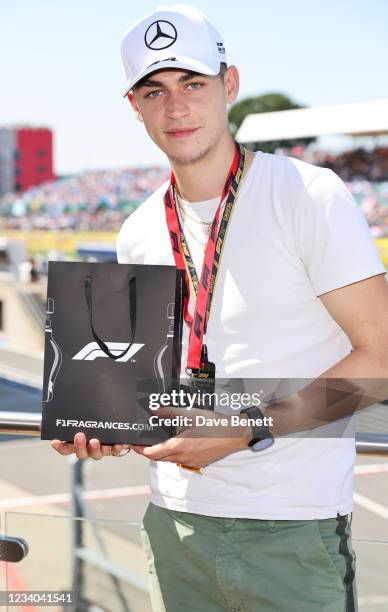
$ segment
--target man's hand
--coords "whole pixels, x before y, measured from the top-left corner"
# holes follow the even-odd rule
[[[191,423],[182,426],[178,435],[164,442],[151,446],[131,445],[134,451],[152,460],[173,462],[188,467],[204,467],[233,452],[247,448],[248,443],[252,436],[251,428],[244,425],[231,425],[229,417],[212,411],[200,409],[192,409],[160,408],[153,413],[162,418],[187,417]],[[196,416],[202,416],[207,420],[205,425],[196,425]]]
[[[52,448],[62,455],[66,456],[75,453],[78,459],[83,460],[89,458],[96,460],[99,460],[107,456],[120,456],[120,453],[124,450],[130,450],[131,446],[122,444],[108,445],[102,445],[98,439],[92,439],[87,443],[85,434],[79,431],[74,437],[74,442],[72,443],[63,442],[57,439],[53,440],[51,443]]]

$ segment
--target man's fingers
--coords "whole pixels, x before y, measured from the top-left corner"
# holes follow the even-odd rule
[[[148,458],[153,460],[157,460],[161,459],[165,456],[168,456],[168,453],[172,453],[168,449],[160,448],[161,445],[158,444],[153,446],[149,446],[133,445],[132,448],[137,454],[140,454]]]
[[[112,455],[112,446],[108,445],[102,445],[98,439],[91,439],[87,448],[88,454],[89,457],[95,460],[99,460],[104,457]]]
[[[137,453],[140,454],[144,454],[143,452],[145,448],[148,448],[148,446],[144,445],[131,445],[131,449]]]
[[[95,460],[100,460],[103,456],[103,454],[100,443],[98,439],[91,439],[89,442],[88,448],[87,452],[89,457]]]
[[[74,437],[74,445],[75,453],[78,459],[83,460],[88,458],[88,453],[87,448],[86,437],[84,433],[80,432],[78,432]]]
[[[74,443],[63,442],[58,439],[53,440],[51,443],[52,448],[62,455],[67,455],[75,453],[78,459],[83,460],[90,458],[95,460],[99,460],[104,457],[114,455],[113,449],[116,449],[116,455],[123,449],[123,445],[114,445],[113,447],[109,445],[102,445],[98,439],[94,438],[87,442],[85,434],[79,431],[74,438]]]
[[[111,448],[111,453],[113,456],[117,456],[123,450],[124,446],[123,444],[113,444]]]
[[[112,446],[108,445],[102,445],[101,448],[102,456],[104,457],[108,456],[112,456]]]
[[[60,454],[65,456],[71,454],[75,452],[74,445],[71,443],[63,442],[57,439],[56,439],[51,442],[51,444],[52,448],[58,452]]]
[[[124,456],[129,453],[133,445],[123,444],[114,444],[111,448],[111,455],[117,457]]]
[[[161,460],[172,461],[174,456],[180,452],[180,447],[182,446],[182,442],[174,438],[152,446],[148,446],[143,449],[142,454],[148,458],[154,460]]]

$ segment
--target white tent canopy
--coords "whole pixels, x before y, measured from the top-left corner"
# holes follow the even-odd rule
[[[375,136],[388,133],[388,99],[363,103],[359,103],[282,111],[252,114],[245,118],[236,135],[236,139],[243,143],[272,141],[324,135],[346,134],[354,136]]]

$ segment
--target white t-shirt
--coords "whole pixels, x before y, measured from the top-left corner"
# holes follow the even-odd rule
[[[253,379],[314,379],[351,352],[350,341],[325,308],[318,295],[385,272],[372,241],[365,219],[341,180],[333,172],[294,159],[257,152],[241,187],[225,242],[207,332],[208,357],[216,363],[218,377]],[[316,437],[316,432],[304,432],[300,436],[277,439],[269,449],[255,453],[249,449],[235,452],[205,467],[202,475],[185,470],[170,462],[151,462],[151,501],[157,505],[176,510],[222,517],[295,520],[327,518],[352,511],[352,486],[355,446],[352,434],[354,423],[349,419],[346,437]],[[126,220],[118,236],[117,249],[119,263],[157,264],[174,265],[163,202],[165,183]],[[191,204],[191,212],[200,216],[202,204],[205,217],[211,215],[217,201]],[[186,233],[197,270],[201,268],[201,248],[197,249]],[[188,332],[186,328],[183,340],[182,372],[186,363]]]

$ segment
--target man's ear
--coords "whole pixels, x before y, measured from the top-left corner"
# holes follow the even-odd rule
[[[237,67],[232,65],[228,67],[224,75],[224,80],[226,100],[227,104],[233,103],[237,97],[239,90],[239,73]]]
[[[131,91],[127,93],[127,97],[135,113],[138,120],[142,122],[143,122],[143,119],[139,108],[133,92]]]

